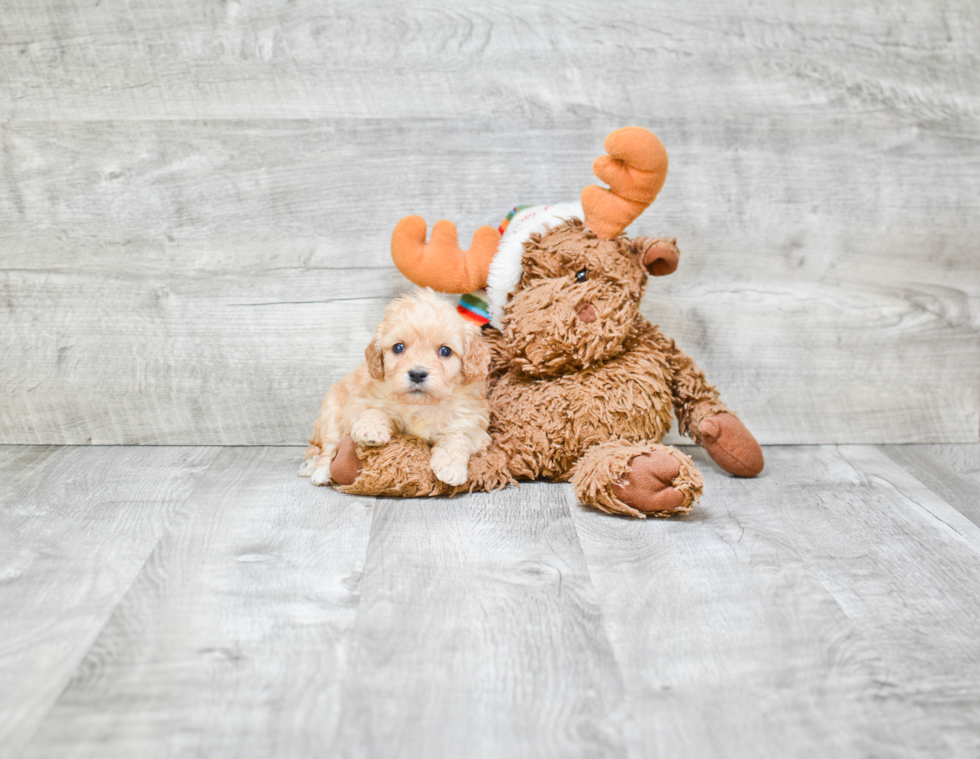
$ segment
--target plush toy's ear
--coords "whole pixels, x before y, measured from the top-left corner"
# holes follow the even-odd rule
[[[663,276],[673,273],[678,267],[680,252],[676,245],[676,238],[665,239],[641,237],[633,240],[632,244],[636,252],[640,257],[648,273],[652,276]]]
[[[375,338],[368,346],[365,351],[365,356],[369,373],[372,378],[378,380],[383,380],[385,375],[384,371],[383,356],[383,351]]]
[[[464,377],[469,381],[481,381],[487,379],[491,358],[489,349],[478,335],[473,335],[469,340],[462,361],[462,369]]]

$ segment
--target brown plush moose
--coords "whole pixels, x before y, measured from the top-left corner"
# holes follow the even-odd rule
[[[414,283],[444,292],[465,293],[459,311],[492,322],[483,332],[492,347],[494,373],[490,393],[492,443],[486,452],[471,459],[467,484],[455,489],[437,481],[429,468],[429,453],[423,441],[401,436],[379,449],[358,449],[349,439],[343,442],[330,471],[344,492],[371,495],[412,496],[495,489],[515,480],[549,479],[572,482],[580,502],[604,511],[641,517],[687,513],[701,494],[702,477],[687,454],[661,443],[675,413],[681,432],[703,446],[722,470],[748,478],[763,470],[763,454],[754,437],[721,400],[692,359],[639,314],[649,275],[664,276],[676,270],[680,254],[673,239],[627,238],[621,232],[655,199],[666,177],[667,154],[658,137],[644,129],[629,126],[612,133],[604,143],[608,154],[595,160],[593,171],[610,189],[591,186],[582,191],[581,203],[515,210],[503,230],[481,227],[469,251],[461,251],[451,222],[438,221],[427,245],[425,221],[418,216],[403,218],[392,235],[392,255],[400,270]]]

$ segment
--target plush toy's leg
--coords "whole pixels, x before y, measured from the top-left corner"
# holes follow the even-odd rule
[[[357,446],[350,437],[345,437],[338,445],[330,470],[331,478],[341,492],[360,495],[407,497],[443,495],[455,495],[460,493],[501,488],[514,481],[508,470],[506,452],[492,444],[489,449],[470,458],[467,481],[462,485],[453,488],[437,480],[431,469],[431,448],[421,440],[404,435],[396,435],[384,446],[367,448]]]
[[[375,447],[359,447],[348,437],[342,439],[338,446],[337,454],[331,465],[331,478],[341,492],[360,495],[399,497],[412,497],[448,494],[454,489],[436,479],[430,467],[431,449],[423,440],[405,435],[394,435],[386,445]]]
[[[575,465],[571,478],[578,499],[584,504],[609,513],[622,514],[643,518],[649,514],[659,517],[688,513],[700,496],[703,483],[701,475],[689,457],[674,448],[653,442],[630,443],[623,441],[611,441],[593,446]]]
[[[679,424],[679,431],[704,447],[714,461],[727,472],[744,477],[754,477],[762,471],[764,464],[762,451],[754,437],[744,425],[722,401],[716,388],[708,384],[704,375],[690,356],[677,349],[673,341],[669,341],[668,356],[673,374],[673,388],[676,414]]]
[[[510,468],[510,455],[508,450],[500,445],[499,440],[492,440],[491,444],[488,449],[472,457],[469,462],[467,483],[457,488],[456,492],[490,491],[503,488],[507,485],[516,482]]]

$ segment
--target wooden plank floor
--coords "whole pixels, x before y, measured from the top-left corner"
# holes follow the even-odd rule
[[[701,507],[684,519],[633,521],[585,510],[576,504],[568,486],[542,483],[450,500],[380,500],[343,496],[294,475],[301,449],[0,446],[0,757],[514,757],[977,757],[980,742],[980,445],[768,447],[766,474],[750,482],[725,476],[694,448],[707,482]]]

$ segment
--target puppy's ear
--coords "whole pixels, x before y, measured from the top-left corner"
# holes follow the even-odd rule
[[[632,245],[636,253],[640,256],[641,260],[649,275],[654,276],[663,276],[673,273],[677,268],[680,256],[680,252],[676,245],[676,238],[670,239],[665,238],[661,239],[641,237],[633,240]]]
[[[365,356],[369,373],[372,378],[378,380],[384,380],[385,375],[384,371],[383,356],[383,352],[376,339],[372,341],[365,351]]]
[[[478,334],[471,336],[467,344],[466,350],[462,359],[462,370],[464,377],[467,381],[481,381],[486,379],[488,375],[491,357],[489,349]]]

